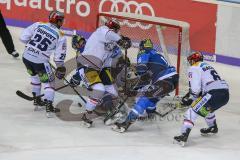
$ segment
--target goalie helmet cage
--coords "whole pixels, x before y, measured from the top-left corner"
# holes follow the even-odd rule
[[[152,40],[155,49],[159,51],[168,61],[171,65],[175,66],[179,75],[179,85],[176,90],[175,95],[181,95],[185,94],[188,90],[187,69],[188,65],[187,58],[190,53],[189,34],[189,29],[190,25],[188,23],[180,21],[165,18],[140,15],[130,13],[116,12],[111,13],[109,12],[105,12],[103,13],[99,13],[97,17],[97,21],[96,25],[98,27],[105,24],[108,19],[115,19],[119,21],[121,26],[120,33],[121,31],[121,35],[129,37],[132,41],[132,47],[128,51],[128,55],[132,63],[136,63],[137,55],[139,48],[139,42],[144,39],[149,38]]]

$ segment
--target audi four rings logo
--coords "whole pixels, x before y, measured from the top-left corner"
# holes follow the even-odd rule
[[[109,12],[117,12],[132,13],[136,14],[143,15],[143,9],[147,9],[152,14],[149,16],[155,16],[155,14],[154,10],[150,4],[148,3],[139,3],[135,1],[130,1],[126,2],[125,0],[101,0],[101,1],[99,5],[99,12],[103,12],[103,8],[106,3],[109,2],[111,3],[111,8]],[[126,25],[130,27],[137,27],[137,26],[141,28],[142,29],[146,29],[144,30],[151,28],[152,26],[151,24],[147,25],[144,25],[139,22],[133,23],[131,23],[127,20],[125,20],[121,22],[120,21],[121,25]],[[135,10],[131,10],[131,7],[129,6],[134,6]],[[119,6],[119,5],[123,5],[123,8],[122,6],[120,11]],[[103,18],[104,21],[107,21],[105,20],[107,19]]]

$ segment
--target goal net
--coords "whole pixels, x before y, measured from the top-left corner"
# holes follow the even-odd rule
[[[121,28],[120,30],[121,34],[130,38],[132,42],[132,47],[128,51],[128,56],[132,63],[136,63],[137,56],[139,49],[139,42],[144,39],[150,38],[154,44],[154,48],[160,52],[168,61],[172,65],[176,67],[180,77],[180,82],[175,94],[178,95],[182,95],[186,93],[188,88],[187,71],[188,64],[187,61],[187,57],[190,53],[189,34],[189,24],[185,22],[169,19],[164,18],[147,16],[118,12],[111,13],[99,13],[97,20],[97,27],[105,24],[108,19],[116,19],[120,22]]]

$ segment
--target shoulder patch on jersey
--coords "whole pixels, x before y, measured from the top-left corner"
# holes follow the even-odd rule
[[[60,36],[64,36],[66,34],[64,32],[60,30],[60,32],[59,30]]]
[[[43,22],[41,21],[38,23],[43,24],[47,24],[49,22]]]
[[[203,66],[209,65],[207,63],[203,62],[200,64],[200,67],[205,67]]]
[[[193,66],[197,66],[202,62],[197,62],[192,65]]]

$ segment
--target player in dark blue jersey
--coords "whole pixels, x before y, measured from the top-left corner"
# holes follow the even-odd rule
[[[125,132],[132,123],[136,121],[136,119],[146,111],[148,113],[153,113],[156,109],[156,105],[159,100],[171,92],[176,88],[178,84],[179,76],[176,71],[175,67],[170,65],[164,57],[153,48],[153,44],[150,38],[145,40],[141,41],[139,47],[139,52],[137,58],[137,64],[136,68],[137,74],[140,78],[138,83],[135,87],[138,91],[138,93],[141,92],[141,96],[137,100],[135,104],[128,115],[126,120],[122,123],[117,123],[113,126],[113,130],[120,132]]]

